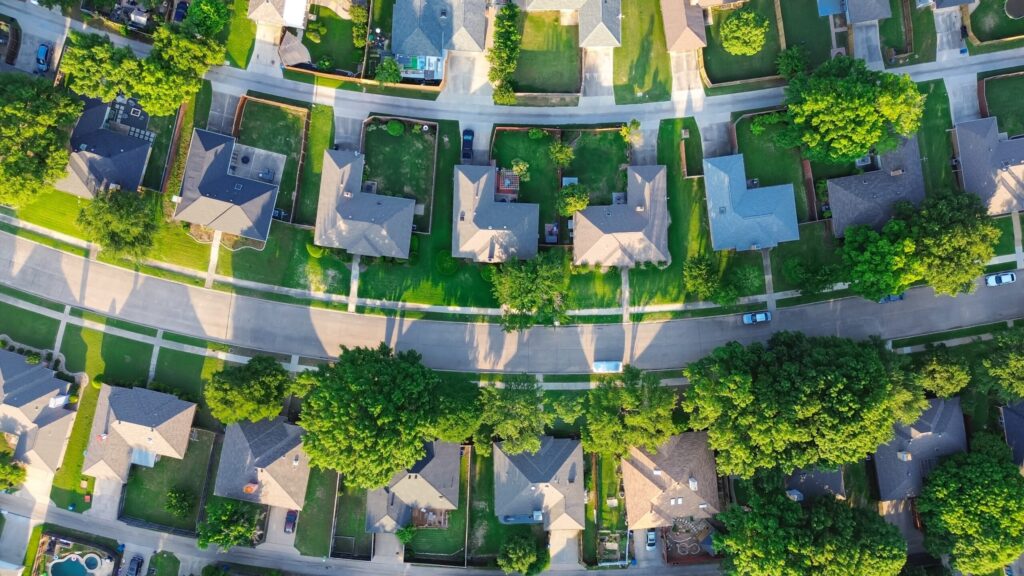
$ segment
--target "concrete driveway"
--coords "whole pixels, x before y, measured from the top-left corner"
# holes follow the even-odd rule
[[[898,501],[887,501],[879,503],[879,512],[887,522],[897,527],[908,544],[908,556],[925,552],[923,541],[923,533],[914,526],[910,500],[900,500]]]
[[[278,49],[282,33],[281,28],[277,26],[260,24],[257,26],[254,50],[247,69],[262,75],[281,78],[283,77],[279,60]]]
[[[87,515],[93,516],[107,520],[116,520],[117,518],[120,501],[122,484],[118,479],[96,479],[92,499],[91,508],[83,513]]]
[[[271,507],[269,512],[267,530],[265,543],[275,545],[293,548],[295,539],[295,533],[287,534],[284,529],[286,517],[288,510],[281,507]],[[303,520],[300,513],[299,521]]]
[[[550,571],[569,570],[576,570],[580,568],[579,551],[580,545],[579,536],[580,532],[577,530],[552,530],[549,534],[549,550],[551,558]]]
[[[445,73],[445,86],[439,98],[449,101],[464,101],[468,103],[479,101],[488,103],[492,102],[493,89],[487,78],[489,67],[484,53],[471,53],[451,52],[448,57]]]
[[[854,56],[865,61],[868,67],[877,70],[885,69],[880,48],[880,42],[879,31],[877,22],[855,24],[853,29],[854,39]]]
[[[207,126],[209,130],[225,134],[232,134],[233,124],[237,109],[240,97],[236,95],[216,91],[212,93],[210,111]]]
[[[967,58],[969,54],[961,54],[960,50],[964,45],[960,33],[962,22],[960,10],[956,7],[951,9],[934,10],[934,17],[937,39],[937,61],[941,61],[958,58]]]
[[[24,562],[29,537],[32,530],[38,522],[32,521],[29,517],[18,515],[5,511],[0,511],[3,515],[4,521],[3,531],[0,535],[0,561],[9,562],[20,566]]]
[[[671,66],[673,81],[673,92],[679,92],[695,90],[703,90],[703,86],[700,77],[697,51],[688,51],[684,52],[676,52],[670,53]]]
[[[583,51],[584,65],[582,95],[586,97],[605,97],[614,96],[613,48],[588,48]]]
[[[980,111],[977,87],[977,78],[975,74],[951,76],[944,79],[949,97],[952,120],[954,124],[961,122],[980,118]]]
[[[374,534],[374,554],[372,560],[374,563],[397,564],[404,564],[404,548],[395,535],[388,533]]]
[[[23,29],[21,44],[15,63],[16,68],[27,72],[36,73],[37,67],[36,56],[39,46],[44,43],[50,46],[49,65],[49,72],[45,75],[52,79],[58,63],[58,58],[64,42],[64,35],[44,36]]]
[[[42,468],[28,465],[27,470],[26,480],[22,487],[14,494],[33,502],[35,510],[45,509],[50,503],[49,497],[51,490],[54,473]]]
[[[636,530],[634,533],[633,549],[635,558],[638,566],[643,567],[652,567],[665,566],[663,553],[665,542],[660,530],[657,536],[657,542],[656,547],[652,550],[647,550],[646,543],[646,530]]]

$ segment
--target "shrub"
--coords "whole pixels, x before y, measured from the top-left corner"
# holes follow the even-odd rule
[[[375,80],[381,83],[401,83],[401,70],[396,60],[392,58],[384,58],[377,66],[375,73]]]
[[[521,46],[522,34],[518,25],[519,7],[514,3],[510,2],[500,9],[494,19],[493,45],[487,54],[487,59],[490,64],[488,79],[496,87],[494,99],[495,104],[507,104],[511,102],[498,102],[498,96],[499,90],[508,90],[511,94],[511,87],[507,87],[507,81],[514,73],[516,69]]]
[[[532,140],[537,140],[545,138],[546,132],[544,129],[537,127],[531,127],[528,132],[528,137]]]
[[[415,536],[416,528],[412,526],[405,526],[395,531],[395,536],[403,546],[408,546],[412,541]]]
[[[26,355],[26,363],[30,365],[36,365],[40,364],[41,360],[41,355],[36,352],[28,352]]]
[[[517,101],[514,91],[511,85],[506,81],[495,87],[492,98],[494,104],[509,106],[515,105]]]
[[[622,125],[619,130],[619,133],[627,144],[634,144],[639,138],[641,125],[639,119],[633,118],[627,123]]]
[[[512,159],[512,171],[519,177],[522,182],[530,182],[530,177],[529,170],[530,166],[527,162],[519,158]]]
[[[806,72],[809,65],[807,51],[802,45],[795,45],[789,47],[781,52],[776,59],[777,73],[785,78],[790,79]]]
[[[387,132],[392,136],[396,137],[404,135],[406,127],[404,123],[396,119],[392,119],[387,122],[386,127]]]
[[[330,56],[324,55],[318,59],[316,65],[317,69],[323,71],[329,71],[333,69],[334,63]]]
[[[745,7],[735,11],[725,19],[721,27],[721,38],[723,47],[729,54],[741,56],[748,56],[756,54],[762,50],[765,44],[766,37],[770,27],[767,19],[749,8]]]
[[[683,284],[686,291],[698,300],[708,300],[719,291],[719,280],[717,271],[711,260],[706,257],[694,257],[686,260],[683,265]]]
[[[314,43],[320,43],[323,35],[327,33],[327,27],[322,21],[309,21],[305,30],[304,36]]]
[[[352,3],[349,9],[349,14],[352,24],[352,42],[354,47],[359,48],[364,48],[366,44],[367,36],[368,13],[366,8],[362,6]]]
[[[75,395],[71,395],[68,399],[69,404],[77,404],[79,401],[79,396]]]
[[[182,519],[187,517],[192,511],[194,507],[194,496],[192,492],[186,489],[171,489],[166,496],[165,510],[176,518]]]
[[[458,267],[458,263],[451,255],[450,251],[446,250],[441,250],[436,255],[434,261],[434,265],[437,272],[443,276],[453,276],[457,271]]]
[[[315,259],[320,259],[325,253],[325,248],[316,245],[311,242],[306,242],[306,250],[309,255],[310,256]]]
[[[571,163],[574,158],[574,152],[572,147],[562,142],[553,142],[549,148],[549,156],[558,168],[565,168]]]
[[[564,187],[559,191],[556,202],[556,206],[559,214],[565,217],[571,217],[578,211],[585,209],[589,204],[589,195],[586,189],[578,183]]]

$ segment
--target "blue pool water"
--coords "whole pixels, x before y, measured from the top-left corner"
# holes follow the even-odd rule
[[[95,556],[87,556],[84,560],[85,567],[90,570],[93,570],[97,568],[99,564],[99,559]]]
[[[50,567],[50,572],[51,576],[87,576],[88,572],[85,565],[78,561],[68,559],[52,563]]]

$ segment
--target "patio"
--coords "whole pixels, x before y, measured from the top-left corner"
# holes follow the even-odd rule
[[[433,528],[444,529],[448,528],[449,512],[423,508],[413,509],[412,520],[412,525],[417,528]]]
[[[671,529],[665,530],[664,537],[666,549],[666,561],[670,564],[688,564],[708,561],[713,559],[703,544],[709,537],[713,530],[709,523],[705,520],[676,519],[675,523]]]

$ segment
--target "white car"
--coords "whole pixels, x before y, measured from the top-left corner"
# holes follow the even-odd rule
[[[770,322],[772,318],[771,312],[767,311],[760,311],[762,312],[749,313],[742,315],[742,323],[745,325],[753,325]]]
[[[656,549],[657,535],[655,529],[648,529],[646,533],[646,550],[650,551]]]
[[[1016,281],[1016,274],[1012,272],[1005,272],[1001,273],[986,276],[985,281],[987,286],[992,287],[1015,283]]]

